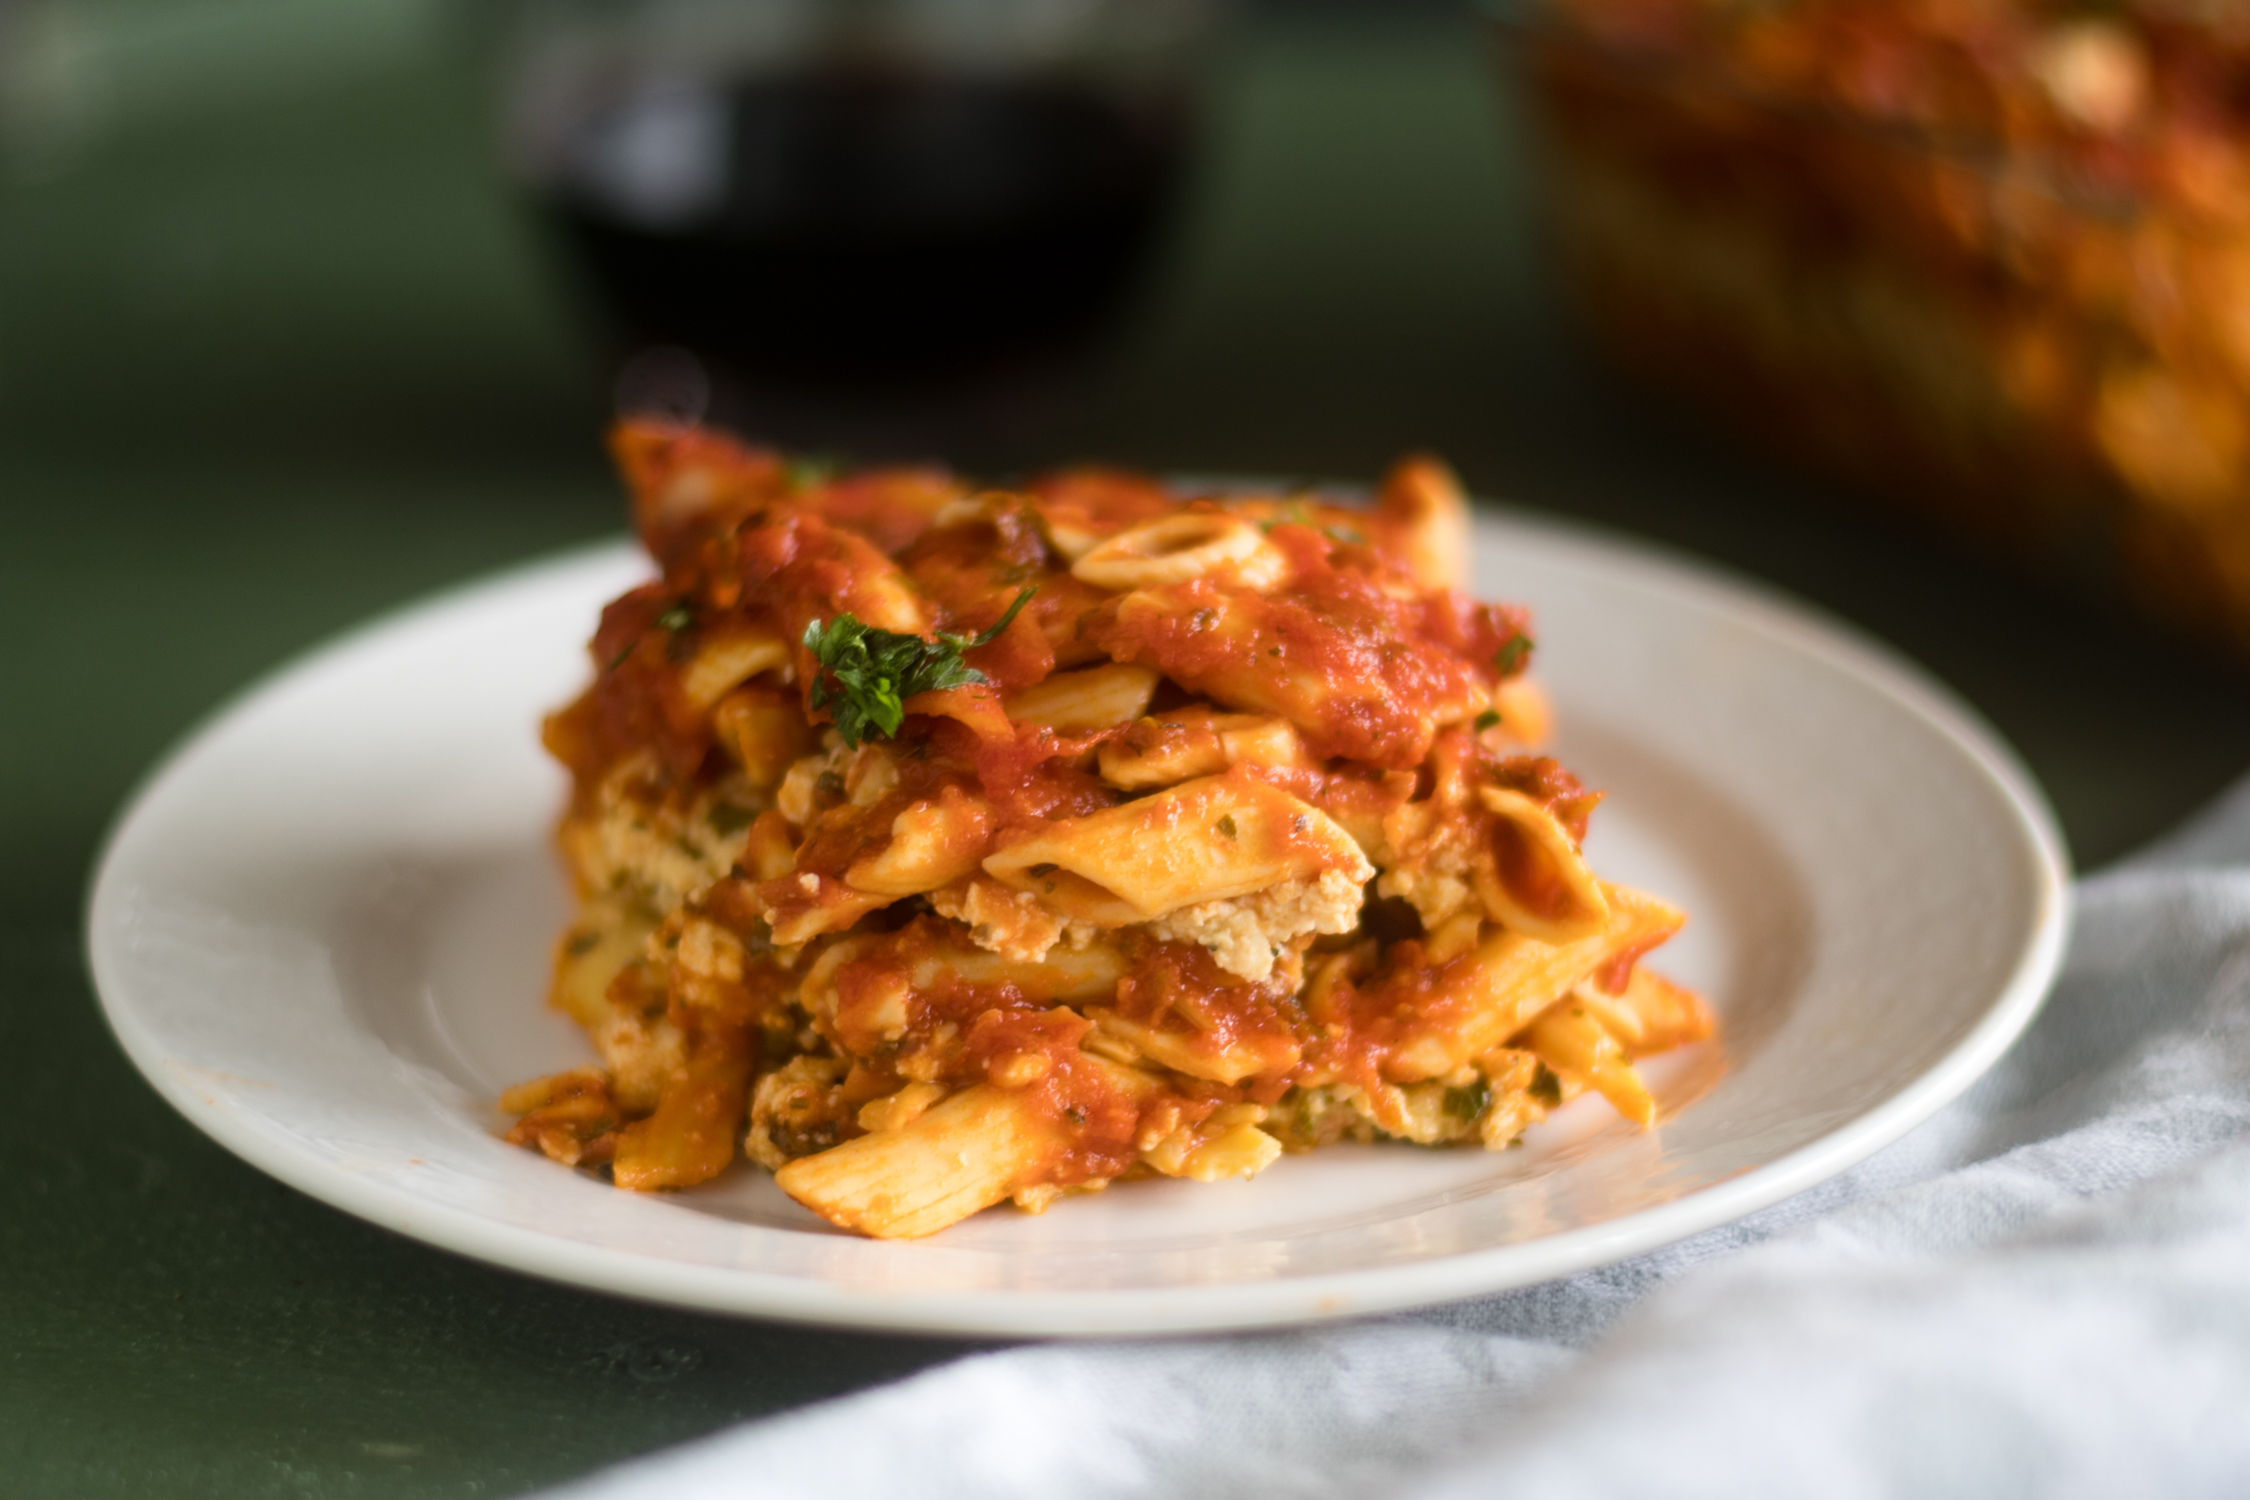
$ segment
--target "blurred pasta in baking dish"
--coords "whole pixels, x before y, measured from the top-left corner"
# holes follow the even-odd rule
[[[1133,1176],[1247,1178],[1288,1152],[1346,1139],[1506,1147],[1563,1101],[1589,1090],[1645,1126],[1656,1112],[1634,1060],[1712,1035],[1705,1004],[1638,962],[1684,921],[1663,900],[1597,879],[1580,853],[1595,794],[1535,750],[1547,727],[1524,613],[1464,597],[1468,510],[1449,472],[1429,459],[1401,462],[1364,510],[1308,494],[1182,495],[1137,474],[1078,468],[997,492],[927,468],[820,471],[703,429],[634,422],[613,435],[642,536],[662,575],[607,606],[592,645],[594,683],[546,724],[545,742],[575,778],[560,838],[580,902],[557,953],[553,999],[588,1030],[603,1063],[510,1090],[511,1139],[639,1190],[690,1187],[726,1169],[739,1148],[824,1219],[878,1237],[924,1236],[1005,1199],[1029,1210]]]

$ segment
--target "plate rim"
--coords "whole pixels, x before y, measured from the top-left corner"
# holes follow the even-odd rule
[[[527,559],[414,599],[295,653],[222,701],[173,744],[138,782],[105,833],[89,886],[83,940],[103,1018],[136,1070],[178,1113],[234,1156],[324,1204],[442,1250],[560,1284],[693,1311],[898,1334],[1027,1338],[1146,1337],[1283,1327],[1378,1315],[1507,1291],[1627,1259],[1743,1218],[1845,1171],[1935,1114],[1996,1063],[2036,1015],[2060,971],[2072,918],[2071,859],[2044,793],[1997,731],[1951,690],[1898,651],[1816,605],[1695,555],[1610,528],[1514,505],[1476,502],[1473,528],[1528,535],[1569,568],[1599,570],[1635,588],[1712,612],[1852,678],[1926,725],[1999,793],[2033,865],[2040,909],[1982,1015],[1953,1047],[1902,1088],[1816,1139],[1726,1180],[1597,1225],[1395,1265],[1173,1288],[903,1291],[848,1287],[814,1277],[672,1261],[507,1223],[421,1197],[408,1185],[350,1173],[298,1152],[198,1092],[169,1065],[131,1005],[106,943],[118,930],[122,852],[168,787],[240,716],[289,685],[364,645],[541,576],[631,555],[631,539],[616,537]]]

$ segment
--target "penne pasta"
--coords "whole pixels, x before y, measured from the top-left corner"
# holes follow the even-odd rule
[[[680,676],[681,693],[695,709],[711,711],[725,695],[753,677],[790,664],[792,655],[786,642],[776,635],[762,631],[744,634],[728,634],[705,640]]]
[[[1074,732],[1106,729],[1135,720],[1145,712],[1160,678],[1152,668],[1112,663],[1053,676],[1008,697],[1004,708],[1011,723]]]
[[[1569,943],[1555,945],[1503,927],[1493,931],[1468,956],[1448,970],[1443,994],[1449,1005],[1432,1007],[1427,1018],[1410,1023],[1386,1070],[1395,1079],[1410,1081],[1444,1076],[1513,1036],[1575,985],[1619,957],[1662,942],[1683,924],[1682,914],[1658,900],[1620,887],[1607,887],[1610,915],[1602,930]]]
[[[684,1061],[664,1080],[653,1113],[621,1130],[611,1164],[615,1182],[621,1187],[644,1191],[692,1186],[718,1174],[733,1158],[757,1053],[747,1031],[715,1029],[696,1039]]]
[[[845,881],[859,892],[896,897],[913,895],[947,886],[975,872],[990,832],[992,817],[987,804],[950,786],[938,798],[915,803],[898,813],[891,823],[889,840],[880,850],[855,860],[847,870]]]
[[[1273,769],[1310,767],[1300,735],[1286,720],[1269,716],[1218,713],[1202,706],[1139,720],[1100,747],[1098,763],[1103,780],[1128,792],[1163,787],[1222,772],[1237,764]]]
[[[771,454],[701,430],[636,421],[615,436],[643,538],[664,575],[611,604],[593,641],[596,681],[544,728],[575,789],[558,839],[580,903],[555,955],[552,1000],[587,1031],[600,1063],[532,1081],[504,1095],[512,1142],[635,1191],[691,1190],[743,1157],[830,1224],[882,1239],[916,1240],[1005,1201],[1031,1212],[1133,1176],[1225,1184],[1341,1139],[1498,1150],[1579,1096],[1647,1127],[1662,1113],[1635,1060],[1715,1035],[1711,1008],[1642,963],[1685,919],[1659,898],[1599,880],[1583,850],[1597,794],[1529,747],[1549,729],[1525,615],[1460,597],[1468,512],[1456,480],[1434,459],[1403,460],[1365,508],[1307,494],[1186,497],[1119,470],[1072,469],[1013,491],[976,489],[935,469],[804,475]]]
[[[1385,477],[1377,493],[1376,516],[1388,523],[1393,543],[1419,582],[1428,588],[1460,590],[1466,586],[1465,566],[1471,555],[1468,506],[1455,474],[1440,461],[1424,455],[1399,461]]]
[[[1653,1123],[1655,1108],[1652,1098],[1630,1066],[1627,1054],[1584,1004],[1567,999],[1545,1009],[1526,1031],[1527,1046],[1540,1060],[1559,1074],[1578,1077],[1609,1100],[1621,1114],[1644,1126]]]
[[[1281,789],[1252,777],[1217,776],[1198,779],[1088,817],[1059,821],[983,860],[985,871],[1012,888],[1033,892],[1056,909],[1098,924],[1112,926],[1156,918],[1188,905],[1249,895],[1339,869],[1359,884],[1374,874],[1355,841],[1327,815]]]
[[[1550,808],[1515,789],[1488,786],[1478,789],[1479,801],[1492,816],[1484,844],[1472,866],[1474,886],[1488,916],[1516,932],[1553,944],[1564,944],[1601,932],[1609,915],[1608,902],[1570,834]]]
[[[1256,525],[1241,517],[1214,510],[1168,515],[1142,523],[1098,543],[1078,557],[1070,569],[1074,577],[1105,590],[1124,591],[1217,578],[1257,592],[1273,587],[1289,568],[1285,556],[1265,539]]]
[[[867,1135],[788,1163],[775,1174],[785,1192],[835,1224],[879,1238],[918,1238],[1013,1196],[1055,1151],[1054,1127],[1029,1095],[982,1084],[965,1090],[896,1129]]]

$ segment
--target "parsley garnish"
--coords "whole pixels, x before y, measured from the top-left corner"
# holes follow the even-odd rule
[[[1499,674],[1504,677],[1514,672],[1533,648],[1535,644],[1529,636],[1519,633],[1508,641],[1495,655],[1494,664]]]
[[[655,624],[662,629],[672,632],[678,632],[690,628],[694,623],[694,615],[688,604],[684,601],[674,605],[656,618]]]
[[[1473,726],[1476,731],[1481,732],[1497,726],[1502,722],[1502,716],[1497,710],[1487,710],[1477,716],[1473,722]]]
[[[903,701],[917,694],[982,683],[985,676],[963,662],[961,652],[988,644],[1006,628],[1037,590],[1026,587],[996,622],[974,638],[939,632],[933,640],[871,627],[845,612],[825,624],[817,618],[808,625],[801,641],[824,669],[814,682],[810,705],[814,710],[832,705],[833,723],[847,746],[856,746],[873,732],[894,737],[903,721]]]

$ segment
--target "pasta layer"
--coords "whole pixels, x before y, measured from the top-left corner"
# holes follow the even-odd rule
[[[1429,458],[1402,462],[1366,509],[1299,494],[1189,495],[1114,469],[1071,469],[998,493],[923,467],[819,476],[706,429],[636,422],[613,437],[658,578],[609,604],[592,641],[593,682],[544,729],[575,787],[559,838],[581,905],[557,952],[553,997],[592,1037],[602,1063],[511,1090],[512,1140],[640,1191],[693,1187],[744,1154],[831,1223],[876,1237],[918,1238],[1004,1200],[1028,1210],[1141,1175],[1221,1181],[1342,1138],[1505,1147],[1567,1099],[1590,1092],[1645,1126],[1659,1113],[1634,1061],[1713,1035],[1704,1002],[1640,965],[1685,919],[1661,900],[1598,880],[1581,851],[1596,796],[1538,750],[1548,709],[1530,679],[1528,618],[1459,593],[1468,511],[1450,472]]]

